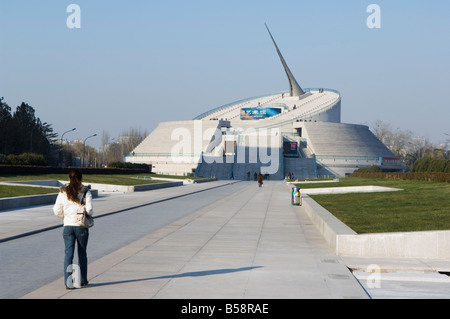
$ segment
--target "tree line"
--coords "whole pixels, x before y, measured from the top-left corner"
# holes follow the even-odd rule
[[[3,96],[0,99],[0,153],[5,156],[12,155],[18,155],[26,153],[33,154],[41,154],[46,160],[50,159],[52,154],[54,141],[56,140],[57,135],[49,123],[43,122],[35,115],[35,109],[23,101],[12,114],[11,107],[5,102]]]
[[[103,131],[102,138],[102,147],[98,150],[79,142],[68,143],[58,139],[58,134],[53,130],[52,125],[36,117],[35,109],[23,101],[14,112],[1,96],[0,101],[0,164],[50,166],[77,166],[81,165],[87,167],[106,167],[110,163],[123,161],[124,154],[132,151],[146,136],[148,132],[135,129],[124,131],[118,139],[110,138],[109,133]]]
[[[123,132],[121,136],[116,139],[110,137],[109,133],[104,131],[101,137],[103,146],[97,150],[80,142],[68,144],[58,140],[58,135],[49,123],[42,122],[40,118],[36,117],[34,108],[23,101],[14,112],[1,96],[0,101],[0,164],[67,166],[77,166],[81,162],[84,167],[104,167],[113,162],[122,162],[125,153],[130,153],[149,133],[133,128]],[[450,160],[450,152],[435,146],[424,139],[416,139],[410,131],[393,130],[390,125],[377,120],[370,128],[378,139],[386,145],[396,156],[404,161],[406,172],[424,170],[423,166],[438,167],[443,165],[441,160]],[[435,159],[434,161],[424,160],[414,165],[421,158]]]
[[[434,145],[424,138],[415,137],[413,133],[407,130],[393,129],[390,125],[379,120],[378,120],[369,127],[374,134],[396,157],[401,158],[404,162],[406,172],[412,172],[425,171],[422,164],[415,164],[421,159],[425,159],[418,163],[434,163],[429,167],[439,167],[448,160],[450,159],[450,152],[444,148]]]

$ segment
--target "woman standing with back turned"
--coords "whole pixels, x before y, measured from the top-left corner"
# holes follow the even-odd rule
[[[74,288],[72,281],[73,261],[75,247],[75,243],[77,243],[78,258],[79,262],[80,278],[79,283],[83,286],[88,285],[87,276],[87,246],[89,234],[89,229],[78,225],[76,221],[76,217],[81,205],[85,205],[85,209],[88,214],[92,216],[93,212],[92,195],[88,187],[82,185],[82,175],[80,171],[76,170],[72,170],[69,175],[69,185],[61,187],[60,192],[57,197],[56,202],[53,208],[54,214],[58,217],[64,219],[63,235],[65,246],[64,271],[64,279],[66,288],[70,289]]]

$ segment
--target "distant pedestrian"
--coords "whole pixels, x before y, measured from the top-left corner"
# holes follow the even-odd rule
[[[82,175],[80,171],[76,170],[71,170],[69,176],[69,184],[60,188],[60,192],[53,207],[53,211],[56,216],[64,219],[63,236],[65,246],[64,269],[64,281],[67,289],[75,288],[72,276],[75,276],[74,271],[79,276],[77,282],[82,286],[88,285],[87,274],[87,248],[89,233],[89,229],[78,225],[76,218],[83,204],[87,213],[92,216],[93,212],[92,195],[88,187],[82,185]],[[77,247],[79,267],[78,269],[74,269],[73,261],[76,242]]]
[[[258,179],[257,177],[258,181],[259,187],[261,187],[263,183],[263,176],[260,172],[258,175]]]

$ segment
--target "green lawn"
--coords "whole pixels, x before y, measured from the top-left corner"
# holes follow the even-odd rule
[[[83,174],[83,184],[95,183],[127,186],[148,184],[164,182],[164,181],[144,179],[141,177],[160,177],[181,179],[185,179],[189,177],[150,174],[128,175],[124,174],[118,175],[97,175],[93,174],[91,175]],[[34,195],[59,192],[57,189],[38,187],[14,186],[0,185],[0,198],[22,196]],[[68,181],[68,174],[44,174],[42,175],[36,175],[22,176],[18,175],[0,176],[0,182],[9,181],[20,181],[43,180],[55,180]],[[139,175],[140,179],[135,178]]]
[[[304,184],[297,184],[300,188],[354,186],[373,185],[400,188],[404,191],[393,192],[341,194],[325,195],[315,195],[311,197],[351,228],[358,233],[400,232],[405,231],[450,230],[450,183],[438,183],[423,181],[404,181],[381,179],[367,179],[352,177],[347,177],[336,183]]]
[[[36,187],[16,186],[0,185],[0,198],[13,197],[22,196],[39,195],[51,193],[57,193],[58,189],[45,188],[41,187]]]

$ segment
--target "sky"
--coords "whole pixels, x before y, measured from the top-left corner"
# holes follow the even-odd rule
[[[82,140],[94,134],[86,143],[97,148],[101,146],[103,131],[114,140],[132,128],[149,133],[162,121],[189,120],[206,111],[237,100],[289,90],[289,83],[264,23],[268,25],[289,67],[302,88],[330,88],[341,92],[341,122],[371,126],[379,120],[398,130],[409,131],[434,143],[441,143],[450,137],[450,38],[450,0],[417,1],[413,0],[348,0],[338,1],[326,0],[228,1],[134,0],[125,1],[83,0],[47,0],[43,1],[0,0],[0,95],[13,111],[23,102],[30,104],[42,122],[50,123],[58,136],[75,127],[75,131],[66,134],[64,138]],[[375,11],[367,10],[370,4],[378,5],[379,15],[373,20]],[[66,10],[71,3],[78,5],[79,11]],[[370,28],[367,19],[378,22],[378,27]],[[69,28],[77,21],[80,27]]]

